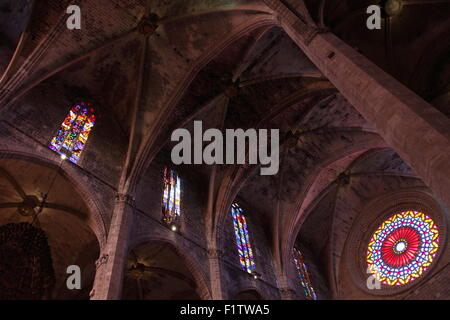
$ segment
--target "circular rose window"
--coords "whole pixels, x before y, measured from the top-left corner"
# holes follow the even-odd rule
[[[383,284],[391,286],[399,286],[404,285],[420,277],[429,267],[433,261],[438,249],[439,235],[437,226],[431,218],[423,213],[418,211],[406,211],[394,215],[382,223],[380,227],[375,231],[369,243],[367,254],[368,272],[372,273]]]

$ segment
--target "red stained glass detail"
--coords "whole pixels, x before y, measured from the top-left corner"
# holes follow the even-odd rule
[[[420,247],[420,234],[415,230],[411,228],[407,227],[402,227],[391,232],[387,237],[382,246],[382,257],[386,264],[392,267],[398,267],[406,265],[413,261],[419,251]],[[404,250],[398,250],[399,248]]]

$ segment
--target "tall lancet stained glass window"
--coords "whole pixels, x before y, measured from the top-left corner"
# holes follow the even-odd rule
[[[84,149],[89,136],[96,122],[95,111],[91,104],[87,103],[81,103],[74,106],[70,109],[69,113],[63,122],[60,128],[50,143],[49,148],[62,155],[65,155],[72,162],[76,164],[79,159],[81,154]]]
[[[178,223],[180,215],[180,205],[181,201],[180,197],[181,193],[181,182],[179,177],[176,171],[167,167],[164,170],[164,184],[163,193],[162,218],[167,224]]]
[[[293,253],[293,257],[297,272],[302,284],[306,298],[310,300],[317,300],[317,296],[311,282],[307,266],[306,265],[303,255],[299,249],[298,248],[294,248]]]
[[[241,266],[243,270],[249,273],[253,273],[256,267],[255,265],[253,253],[248,231],[247,222],[242,209],[237,203],[233,203],[231,210],[236,240],[240,261]]]

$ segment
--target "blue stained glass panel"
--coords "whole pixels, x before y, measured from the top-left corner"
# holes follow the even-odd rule
[[[249,273],[253,273],[256,267],[248,231],[247,222],[242,209],[236,202],[232,206],[231,210],[235,236],[239,255],[239,258],[242,270]]]

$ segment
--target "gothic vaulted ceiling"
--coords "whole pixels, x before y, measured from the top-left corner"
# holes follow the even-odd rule
[[[26,102],[32,108],[42,108],[42,102],[30,98],[41,94],[50,97],[55,93],[63,97],[61,110],[66,110],[72,100],[89,99],[97,103],[100,116],[113,130],[102,138],[115,140],[114,151],[105,151],[98,161],[113,162],[115,167],[106,173],[117,176],[108,180],[134,186],[158,153],[167,159],[170,154],[170,135],[175,128],[192,128],[192,120],[202,120],[205,128],[279,128],[281,132],[281,167],[278,176],[264,177],[245,167],[220,167],[219,178],[230,178],[230,183],[217,184],[216,195],[227,194],[229,198],[215,204],[217,208],[237,195],[260,214],[274,253],[280,264],[300,233],[299,239],[318,252],[317,259],[327,259],[333,253],[338,261],[346,234],[333,233],[344,226],[332,222],[320,208],[335,208],[326,212],[339,218],[344,210],[345,197],[369,198],[381,192],[424,186],[415,174],[320,72],[279,27],[262,0],[158,0],[83,0],[83,27],[78,33],[65,30],[65,9],[70,1],[2,1],[0,9],[0,109],[19,108]],[[332,31],[412,89],[446,113],[449,99],[443,97],[449,92],[449,20],[442,10],[441,4],[404,6],[403,11],[389,21],[389,33],[373,32],[352,26],[365,20],[361,10],[369,1],[305,0],[313,20]],[[137,32],[138,22],[149,12],[159,15],[158,28],[149,38]],[[187,169],[198,171],[206,184],[210,167],[192,166]],[[95,165],[86,161],[83,168],[88,171]],[[342,179],[349,179],[345,192],[341,186]],[[329,247],[330,236],[340,238]],[[426,50],[431,46],[437,47],[433,52]],[[27,32],[21,39],[19,30]]]

